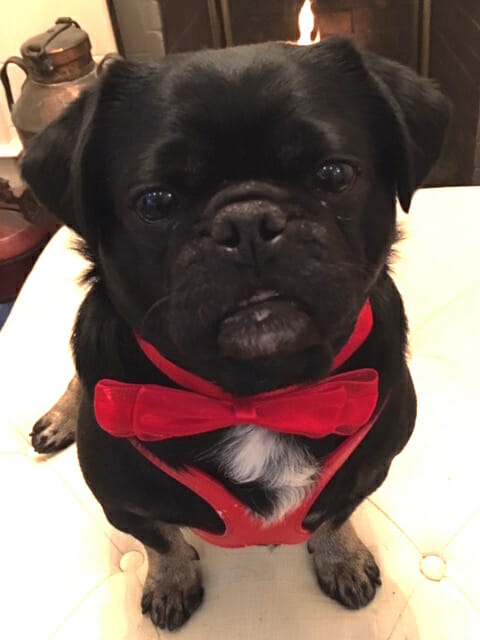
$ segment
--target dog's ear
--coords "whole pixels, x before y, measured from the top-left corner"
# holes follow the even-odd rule
[[[401,140],[392,140],[391,152],[395,160],[397,192],[400,203],[404,211],[408,211],[413,193],[424,181],[441,152],[451,113],[450,103],[440,91],[432,80],[420,76],[411,70],[393,61],[371,54],[365,54],[364,58],[366,67],[379,92],[391,110],[399,129]]]
[[[107,214],[106,165],[108,161],[105,140],[108,134],[108,124],[112,119],[118,97],[125,92],[125,86],[132,86],[142,76],[141,65],[123,60],[117,60],[108,64],[94,85],[83,93],[63,111],[61,115],[30,141],[21,164],[22,175],[40,202],[65,224],[73,229],[92,245],[96,242],[100,228]]]
[[[323,60],[336,66],[349,86],[355,88],[357,81],[368,83],[372,100],[370,110],[370,126],[380,150],[382,168],[395,185],[398,197],[403,209],[408,211],[413,193],[423,182],[440,154],[451,113],[449,101],[444,97],[432,80],[420,76],[405,66],[368,52],[362,53],[350,39],[339,36],[333,36],[305,49],[321,52]]]
[[[68,106],[62,114],[31,140],[22,159],[21,166],[22,176],[29,185],[40,202],[61,221],[83,236],[88,235],[86,221],[75,193],[79,187],[81,169],[85,148],[89,140],[96,111],[98,86],[84,92],[77,100]]]

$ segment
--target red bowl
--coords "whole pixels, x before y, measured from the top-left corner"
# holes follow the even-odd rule
[[[15,298],[39,255],[51,235],[51,229],[38,225],[33,224],[24,218],[21,212],[13,208],[0,207],[0,302],[11,301]]]

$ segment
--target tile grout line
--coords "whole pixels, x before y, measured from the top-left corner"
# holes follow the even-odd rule
[[[443,554],[447,549],[456,539],[464,530],[470,523],[480,512],[480,507],[477,507],[464,521],[453,535],[448,540],[444,546]]]
[[[55,636],[61,631],[61,629],[65,624],[80,608],[83,604],[93,593],[110,579],[114,575],[117,573],[112,573],[107,576],[101,580],[84,595],[55,628],[51,635],[49,636],[48,640],[55,640]]]
[[[450,576],[447,575],[444,579],[452,584],[456,588],[466,601],[474,613],[478,616],[480,616],[480,611],[470,598],[469,594],[465,592],[463,588],[459,584],[457,581]]]
[[[421,550],[410,536],[404,531],[400,525],[393,520],[391,516],[380,507],[373,499],[369,497],[367,501],[371,504],[381,513],[387,518],[390,523],[394,525],[397,530],[406,538],[418,553],[421,557],[423,555]]]
[[[418,588],[422,579],[420,575],[406,599],[405,603],[400,612],[394,623],[391,631],[386,640],[391,640],[392,637],[403,615],[409,604],[411,599]]]
[[[454,295],[449,301],[443,304],[416,328],[409,332],[410,338],[415,334],[423,332],[431,321],[435,319],[440,315],[447,310],[449,306],[467,296],[480,286],[480,280],[474,284],[469,287],[463,291]]]

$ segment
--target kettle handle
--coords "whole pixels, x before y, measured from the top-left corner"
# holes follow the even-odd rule
[[[97,66],[97,76],[101,75],[102,72],[113,62],[125,59],[117,53],[107,53],[100,61]]]
[[[3,65],[0,71],[0,79],[3,85],[6,97],[9,110],[12,111],[14,100],[9,77],[8,78],[7,68],[10,63],[15,64],[21,68],[25,73],[28,77],[29,72],[29,68],[27,64],[23,58],[16,56],[12,56],[7,59]]]

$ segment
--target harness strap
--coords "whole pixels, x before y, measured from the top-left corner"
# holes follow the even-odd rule
[[[261,517],[257,516],[234,496],[216,479],[209,474],[195,467],[187,466],[181,469],[174,469],[151,452],[145,445],[135,438],[130,439],[132,446],[154,466],[195,493],[215,510],[224,523],[226,532],[219,534],[193,529],[199,536],[208,541],[219,546],[238,547],[256,544],[296,544],[306,541],[313,533],[303,528],[303,523],[311,508],[329,482],[366,437],[381,414],[388,400],[388,395],[372,418],[354,434],[346,438],[323,462],[314,487],[298,508],[288,514],[280,521],[269,526]]]

